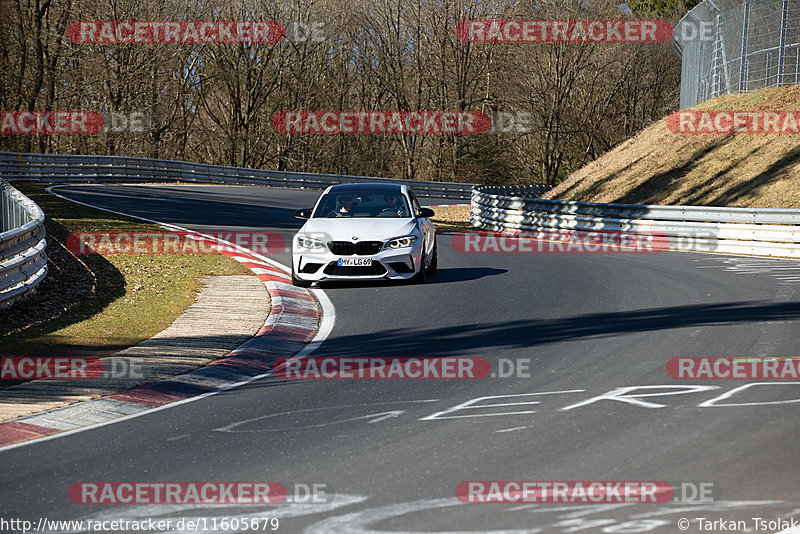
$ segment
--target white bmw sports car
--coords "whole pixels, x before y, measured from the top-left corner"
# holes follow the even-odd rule
[[[292,239],[292,281],[295,286],[307,287],[314,282],[326,280],[411,279],[424,282],[426,275],[436,272],[438,262],[435,227],[429,218],[434,214],[430,208],[421,208],[414,194],[404,185],[376,183],[330,185],[321,195],[314,208],[296,211],[295,217],[308,220]]]

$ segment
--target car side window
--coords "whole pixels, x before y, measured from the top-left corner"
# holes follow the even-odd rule
[[[410,192],[409,193],[412,203],[412,208],[414,211],[415,216],[419,216],[421,211],[421,208],[414,194]]]
[[[335,210],[335,200],[333,196],[329,194],[323,198],[314,214],[315,217],[329,217],[331,213]]]

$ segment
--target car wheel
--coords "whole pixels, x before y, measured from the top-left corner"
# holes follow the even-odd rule
[[[423,253],[420,260],[421,264],[420,269],[418,273],[412,278],[412,281],[419,284],[424,284],[426,280],[426,275],[427,269],[424,264],[424,255]]]
[[[438,263],[438,249],[436,240],[434,240],[434,244],[432,254],[431,262],[427,269],[427,274],[431,275],[437,273]]]
[[[307,288],[311,286],[312,282],[298,279],[295,275],[294,271],[292,266],[291,279],[292,277],[292,283],[293,285],[298,287]]]

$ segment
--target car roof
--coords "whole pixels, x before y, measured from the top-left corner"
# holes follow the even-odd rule
[[[391,192],[402,193],[404,187],[402,184],[380,183],[351,183],[347,184],[339,184],[331,186],[329,192],[361,191]]]

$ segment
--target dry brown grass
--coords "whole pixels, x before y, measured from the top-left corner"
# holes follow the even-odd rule
[[[466,229],[474,230],[474,227],[469,223],[470,213],[470,206],[454,206],[452,207],[440,207],[434,208],[435,214],[431,219],[438,230],[451,231],[458,231]]]
[[[545,198],[619,203],[791,208],[800,208],[800,134],[771,135],[757,134],[715,135],[678,134],[670,132],[665,121],[661,120],[574,173],[547,194]],[[691,109],[718,110],[800,110],[800,84],[745,94],[723,96]]]

